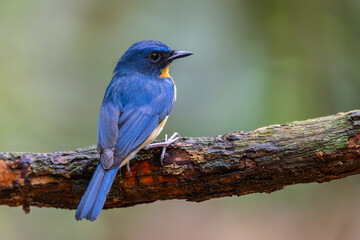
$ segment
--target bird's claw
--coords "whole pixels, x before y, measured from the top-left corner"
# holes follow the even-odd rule
[[[165,141],[163,142],[150,144],[144,148],[147,149],[159,147],[161,147],[163,148],[162,151],[160,158],[161,164],[164,165],[163,162],[164,157],[165,159],[166,148],[171,144],[175,142],[179,139],[179,133],[175,132],[168,140],[167,135],[166,133],[165,136]]]
[[[127,171],[129,172],[130,176],[133,176],[130,169],[130,161],[128,161],[127,164]]]

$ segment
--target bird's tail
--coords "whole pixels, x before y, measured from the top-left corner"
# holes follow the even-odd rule
[[[104,170],[100,162],[95,171],[83,197],[80,203],[77,208],[75,216],[76,220],[80,220],[85,217],[87,220],[94,221],[97,217],[102,209],[105,203],[107,195],[109,191],[113,181],[119,168],[119,166],[109,170]]]

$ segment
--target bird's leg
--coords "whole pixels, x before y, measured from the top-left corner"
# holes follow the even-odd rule
[[[162,151],[160,159],[161,161],[162,166],[163,164],[163,160],[165,156],[166,150],[167,147],[171,144],[175,142],[179,139],[179,135],[176,131],[168,140],[167,135],[166,133],[165,136],[165,141],[163,142],[155,143],[147,145],[144,149],[147,149],[161,147],[163,148]]]

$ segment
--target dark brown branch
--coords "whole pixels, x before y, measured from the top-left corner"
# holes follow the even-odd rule
[[[271,192],[292,184],[314,182],[324,182],[360,173],[360,109],[346,113],[340,113],[336,115],[281,125],[274,125],[247,132],[236,132],[217,137],[183,138],[167,150],[167,154],[162,167],[159,161],[160,149],[141,151],[131,165],[132,177],[125,169],[121,169],[122,176],[118,174],[105,205],[106,208],[123,207],[169,199],[185,199],[191,201],[203,201],[208,199],[236,195],[242,195],[258,192]],[[98,160],[98,156],[94,146],[71,151],[50,153],[0,153],[0,204],[16,206],[22,205],[27,212],[31,206],[75,209],[87,186]]]

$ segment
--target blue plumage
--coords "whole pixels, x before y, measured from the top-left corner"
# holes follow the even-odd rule
[[[171,113],[175,100],[175,86],[171,77],[163,73],[167,70],[168,66],[174,59],[190,55],[190,52],[179,52],[171,50],[166,44],[156,41],[142,41],[134,44],[125,52],[118,62],[114,71],[114,75],[112,80],[107,88],[99,114],[97,147],[100,154],[100,162],[80,203],[76,212],[75,218],[78,220],[85,218],[92,221],[96,219],[104,205],[107,194],[118,169],[129,161],[144,145],[153,140],[162,128],[164,119]]]

